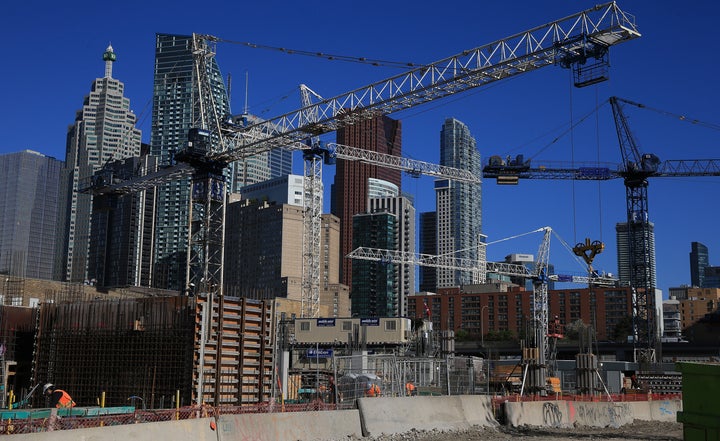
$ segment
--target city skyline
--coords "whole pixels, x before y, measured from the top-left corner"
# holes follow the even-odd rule
[[[225,8],[225,17],[186,14],[190,4],[179,3],[176,10],[114,6],[113,19],[139,21],[133,32],[106,26],[107,11],[84,7],[63,22],[64,12],[52,4],[39,15],[25,5],[10,5],[7,15],[10,26],[2,29],[12,46],[24,48],[19,69],[2,72],[2,92],[13,105],[3,109],[4,138],[0,154],[31,149],[62,160],[67,127],[93,79],[103,76],[96,55],[111,43],[118,55],[114,76],[124,83],[146,142],[150,133],[150,99],[152,95],[153,42],[155,33],[169,30],[175,33],[205,32],[231,40],[396,61],[428,62],[552,21],[594,6],[594,2],[561,1],[548,6],[529,2],[513,7],[462,2],[452,11],[383,7],[385,15],[398,18],[390,28],[373,22],[364,25],[362,36],[321,32],[296,32],[301,14],[312,15],[318,22],[336,23],[359,16],[373,4],[363,6],[347,4],[338,9],[289,5],[270,15],[261,5]],[[702,8],[663,2],[650,5],[619,2],[620,8],[636,16],[642,38],[611,48],[610,81],[580,90],[570,87],[570,72],[553,66],[502,83],[390,116],[403,122],[403,152],[408,157],[439,163],[439,129],[445,117],[454,117],[466,123],[477,139],[483,162],[493,155],[524,154],[536,163],[546,160],[594,160],[617,163],[620,157],[608,105],[602,105],[597,113],[590,112],[612,94],[706,122],[715,115],[711,104],[717,101],[718,89],[711,87],[713,68],[695,70],[688,78],[686,60],[705,60],[701,43],[718,36],[711,19],[718,15],[718,4],[704,4]],[[483,231],[491,242],[549,225],[571,246],[587,237],[606,242],[606,250],[597,258],[595,268],[615,273],[617,269],[614,224],[625,221],[624,189],[621,180],[604,183],[522,182],[516,187],[499,187],[487,179],[483,186]],[[298,83],[306,83],[323,96],[331,96],[398,73],[398,69],[388,64],[349,63],[230,44],[218,44],[218,62],[223,75],[233,74],[232,113],[239,114],[245,107],[262,117],[274,116],[299,107]],[[718,209],[706,203],[718,178],[651,179],[648,193],[651,221],[655,224],[658,287],[667,295],[669,287],[691,283],[688,256],[691,242],[702,242],[712,251],[720,246],[713,221]],[[630,122],[643,151],[655,152],[662,160],[713,158],[717,134],[699,124],[692,125],[646,111],[633,112]],[[488,247],[488,259],[497,260],[510,253],[536,253],[540,238],[503,242]],[[432,179],[413,180],[403,177],[403,190],[414,194],[418,213],[431,210],[426,203],[432,200]],[[565,263],[563,247],[553,244],[550,259],[559,270],[582,270],[570,260]],[[587,115],[591,115],[568,136],[567,126],[579,122]],[[44,130],[31,129],[41,115]],[[671,56],[683,47],[683,61]],[[44,30],[36,34],[27,34],[26,28]],[[237,29],[240,20],[247,25],[240,34]],[[324,175],[330,179],[336,170],[329,169]],[[243,85],[248,72],[248,94]]]

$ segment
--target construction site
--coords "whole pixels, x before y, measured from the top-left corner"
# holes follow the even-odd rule
[[[455,403],[458,409],[483,408],[490,424],[529,422],[531,402],[569,401],[570,411],[539,406],[540,424],[565,424],[588,401],[588,421],[604,423],[605,408],[613,407],[612,423],[623,422],[620,407],[635,415],[655,415],[657,402],[670,403],[668,414],[674,418],[682,407],[682,376],[674,364],[658,360],[661,311],[649,274],[647,178],[658,176],[720,176],[709,167],[667,169],[657,158],[639,153],[629,132],[622,107],[633,102],[611,98],[625,165],[620,171],[537,167],[529,161],[492,156],[480,176],[459,169],[368,152],[356,147],[320,143],[319,135],[548,66],[571,68],[576,88],[607,80],[609,48],[640,37],[633,18],[611,2],[341,95],[325,99],[303,85],[303,107],[295,112],[242,125],[219,116],[209,77],[220,37],[193,34],[197,93],[193,128],[188,131],[186,149],[176,154],[175,163],[140,176],[125,176],[108,167],[98,173],[86,190],[101,206],[177,179],[189,179],[190,193],[185,288],[179,292],[145,288],[98,290],[93,286],[7,277],[0,312],[3,414],[0,432],[8,434],[226,416],[238,417],[226,426],[248,434],[241,414],[330,411],[364,412],[362,436],[387,430],[382,412],[390,414],[398,399],[437,398]],[[492,275],[519,279],[513,286],[525,303],[528,333],[508,351],[483,342],[481,356],[458,354],[453,329],[436,329],[427,304],[415,299],[410,317],[337,317],[320,300],[321,273],[322,167],[340,158],[439,178],[475,183],[494,177],[499,184],[516,184],[522,179],[543,179],[542,174],[556,174],[561,179],[596,180],[623,179],[626,186],[631,286],[620,286],[617,279],[593,270],[593,260],[605,245],[588,239],[574,248],[588,272],[568,281],[594,287],[612,286],[629,301],[622,313],[630,311],[633,360],[601,361],[595,334],[581,335],[575,355],[562,360],[558,356],[558,342],[566,337],[562,325],[551,315],[548,284],[560,277],[550,272],[549,242],[552,230],[545,226],[534,266],[488,261],[483,243],[476,261],[359,247],[346,257],[360,261],[471,271],[483,283]],[[301,294],[299,299],[275,298],[260,300],[229,295],[224,276],[228,189],[222,172],[229,164],[281,147],[303,152],[304,175]],[[32,412],[49,406],[39,387],[49,382],[71,393],[77,407],[48,414]],[[373,410],[370,398],[388,398]]]

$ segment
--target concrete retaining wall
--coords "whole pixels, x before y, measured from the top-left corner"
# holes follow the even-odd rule
[[[488,397],[474,395],[470,396],[436,396],[402,397],[364,398],[358,399],[363,436],[404,433],[413,430],[448,430],[465,429],[475,425],[486,426],[498,425],[493,416],[491,401]]]
[[[495,420],[490,398],[476,395],[461,396],[389,397],[358,399],[358,410],[222,415],[216,419],[208,418],[60,431],[13,435],[11,439],[19,441],[92,441],[119,440],[155,441],[168,439],[175,441],[324,441],[403,433],[415,430],[461,430],[476,426],[494,426],[498,424]],[[504,402],[504,410],[508,425],[517,426],[572,427],[576,425],[595,427],[619,427],[637,420],[660,421],[676,421],[678,412],[682,410],[682,400],[659,400],[644,402],[582,402],[562,401]]]
[[[107,441],[113,440],[154,441],[164,440],[183,441],[218,441],[217,432],[211,428],[211,423],[215,419],[211,418],[196,419],[112,426],[93,428],[69,430],[60,430],[28,434],[17,434],[8,439],[15,441]]]
[[[254,414],[222,415],[218,417],[218,432],[217,441],[286,441],[309,440],[317,441],[345,439],[353,436],[362,437],[359,410],[342,410],[340,411],[306,412],[297,412]]]
[[[578,425],[593,427],[619,427],[631,423],[635,420],[658,421],[676,421],[677,413],[682,407],[682,402],[678,400],[665,400],[661,401],[633,402],[584,402],[562,401],[522,402],[504,402],[504,412],[507,424],[513,426],[571,427]]]

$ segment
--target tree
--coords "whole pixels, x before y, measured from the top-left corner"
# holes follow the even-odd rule
[[[584,323],[581,319],[575,321],[566,325],[564,334],[567,339],[572,340],[578,340],[580,336],[586,333],[589,326]]]
[[[620,343],[627,342],[627,337],[633,335],[633,321],[631,316],[624,316],[615,326],[612,331],[611,336],[612,341]]]

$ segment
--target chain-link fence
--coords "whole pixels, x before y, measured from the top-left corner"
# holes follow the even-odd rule
[[[474,357],[455,357],[444,359],[428,358],[424,359],[399,357],[392,355],[364,355],[339,356],[332,359],[332,370],[334,374],[335,401],[343,407],[354,407],[356,398],[363,397],[428,395],[453,395],[482,393],[487,391],[487,369],[483,359]],[[333,385],[328,383],[328,388],[332,391]]]

